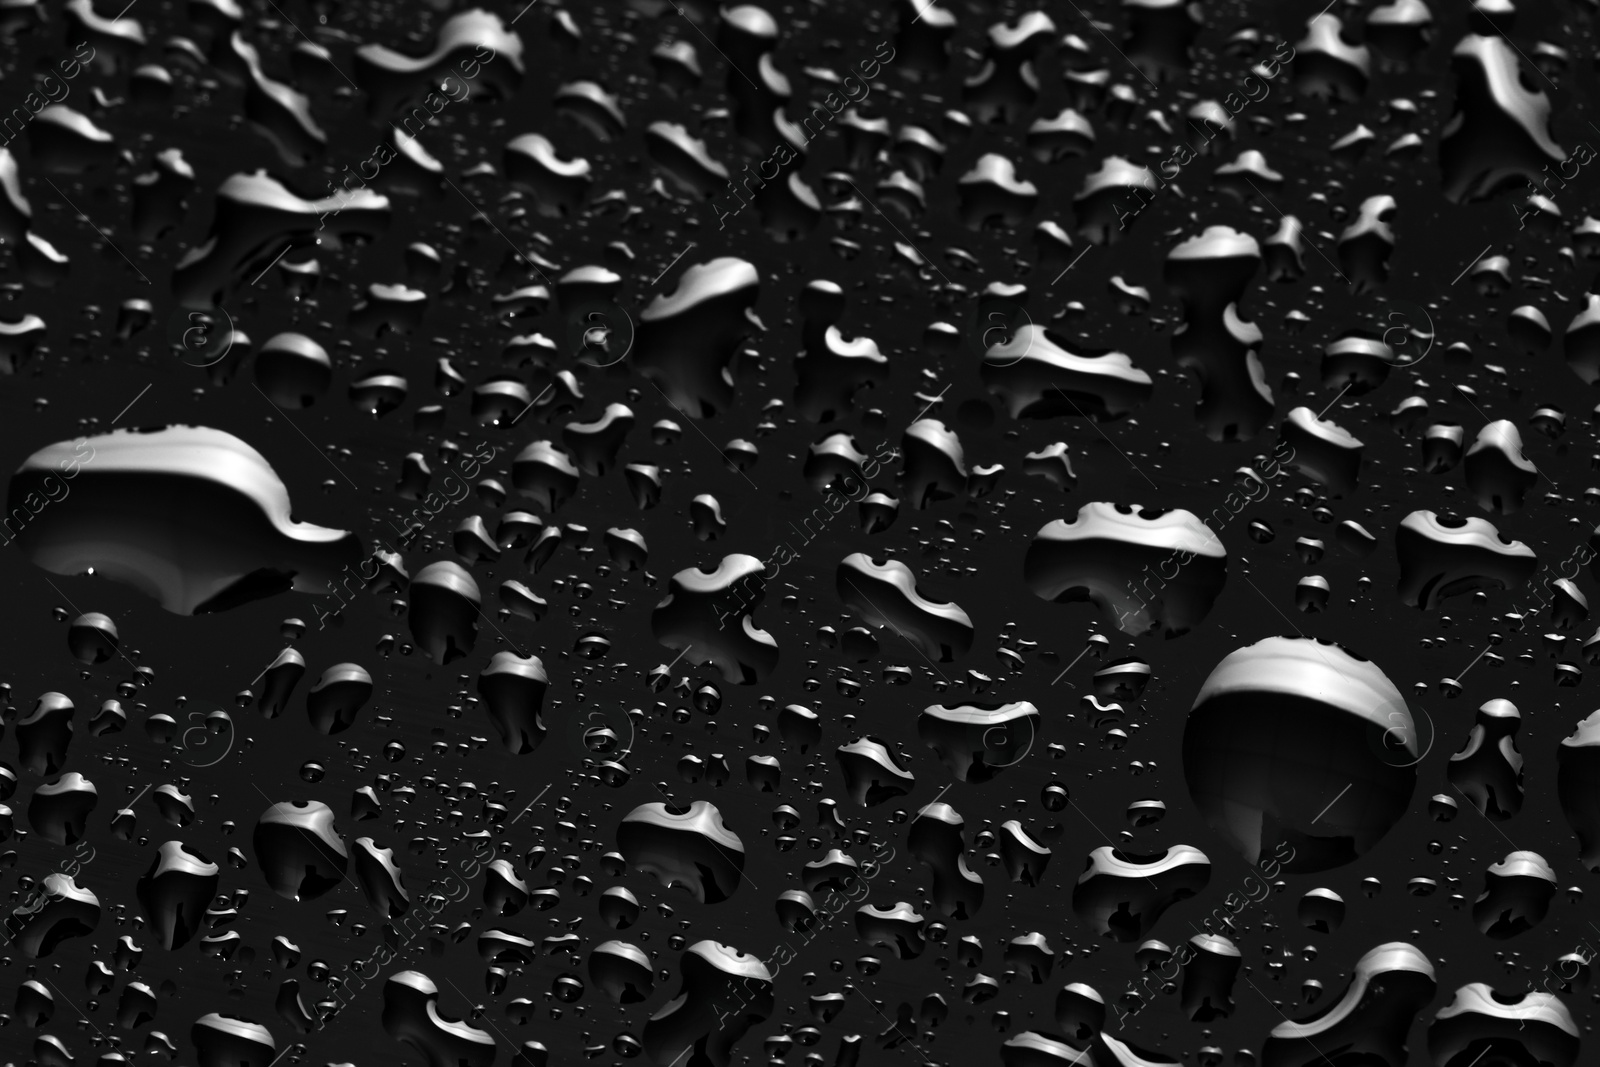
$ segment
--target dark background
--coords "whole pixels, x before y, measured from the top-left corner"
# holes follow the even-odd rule
[[[44,691],[66,692],[81,710],[68,764],[98,786],[93,864],[78,877],[107,907],[98,929],[37,963],[6,956],[12,986],[37,973],[59,989],[54,1032],[86,1063],[109,1036],[136,1053],[145,1035],[116,1028],[113,995],[90,1001],[83,975],[125,933],[146,948],[135,976],[162,990],[156,1022],[192,1063],[189,1026],[212,1010],[264,1022],[284,1050],[296,1038],[272,1007],[284,976],[316,995],[310,960],[338,969],[371,951],[382,923],[351,885],[299,905],[274,897],[255,864],[248,834],[270,802],[315,798],[335,809],[342,833],[396,848],[412,893],[466,858],[459,832],[482,828],[482,799],[452,799],[468,782],[515,812],[551,787],[503,836],[517,858],[536,844],[580,856],[553,911],[486,921],[478,892],[439,918],[474,929],[461,944],[419,937],[406,961],[438,982],[447,1016],[481,1006],[504,1047],[535,1037],[563,1064],[643,1022],[678,991],[676,938],[717,940],[765,958],[783,940],[772,902],[828,844],[779,854],[769,810],[788,802],[810,821],[824,796],[901,853],[872,887],[873,903],[922,902],[929,881],[892,820],[938,796],[950,777],[913,734],[922,707],[960,699],[969,669],[993,677],[983,700],[1033,700],[1045,717],[1037,750],[994,782],[944,792],[972,834],[1016,817],[1055,850],[1044,887],[1023,889],[977,854],[988,897],[976,918],[950,927],[983,940],[982,973],[1002,977],[1005,941],[1038,930],[1059,955],[1049,984],[1010,979],[988,1004],[960,1002],[970,972],[940,946],[862,978],[848,920],[808,944],[777,979],[777,1012],[737,1047],[754,1062],[761,1037],[810,1022],[804,997],[856,983],[887,1016],[937,990],[952,1004],[951,1021],[893,1052],[868,1046],[862,1062],[993,1060],[1005,1033],[1050,1029],[1060,984],[1083,980],[1112,1000],[1136,977],[1131,947],[1100,941],[1070,910],[1070,889],[1091,849],[1114,841],[1145,853],[1188,842],[1212,858],[1211,886],[1161,919],[1153,935],[1176,945],[1248,872],[1197,816],[1181,778],[1181,723],[1202,680],[1223,655],[1263,637],[1298,631],[1343,643],[1375,660],[1435,726],[1408,817],[1360,862],[1320,875],[1286,876],[1283,890],[1243,914],[1236,1014],[1208,1027],[1183,1020],[1174,997],[1161,997],[1118,1036],[1190,1060],[1201,1045],[1255,1050],[1313,977],[1335,998],[1356,958],[1381,941],[1412,940],[1438,967],[1439,994],[1424,1019],[1472,980],[1521,993],[1554,958],[1600,936],[1554,789],[1556,745],[1593,706],[1584,686],[1557,690],[1540,637],[1549,614],[1510,634],[1498,617],[1532,598],[1526,589],[1452,601],[1440,615],[1405,608],[1395,593],[1394,528],[1414,508],[1478,514],[1461,474],[1420,475],[1417,441],[1396,436],[1383,417],[1409,394],[1428,398],[1431,421],[1514,420],[1544,478],[1499,528],[1555,565],[1590,535],[1591,398],[1554,349],[1524,357],[1503,331],[1511,308],[1536,303],[1558,333],[1581,308],[1594,268],[1557,256],[1566,239],[1518,231],[1509,193],[1483,205],[1452,206],[1439,193],[1438,138],[1453,106],[1448,51],[1467,29],[1464,14],[1438,4],[1434,42],[1408,69],[1379,70],[1357,104],[1297,98],[1287,77],[1245,115],[1236,146],[1260,149],[1287,181],[1272,203],[1302,219],[1322,252],[1366,196],[1397,198],[1391,279],[1381,294],[1354,296],[1315,251],[1295,284],[1253,279],[1240,313],[1266,331],[1261,353],[1282,417],[1299,402],[1323,410],[1319,349],[1346,327],[1383,322],[1390,298],[1428,307],[1437,335],[1428,360],[1328,414],[1367,444],[1360,488],[1326,507],[1374,532],[1382,547],[1364,561],[1341,554],[1288,480],[1224,529],[1230,581],[1204,626],[1175,641],[1124,638],[1083,607],[1044,604],[1020,582],[1021,556],[1037,529],[1095,499],[1212,512],[1231,489],[1231,473],[1276,440],[1213,444],[1192,417],[1198,389],[1172,360],[1169,333],[1180,315],[1159,274],[1166,250],[1213,224],[1269,236],[1279,212],[1208,188],[1215,155],[1193,161],[1113,248],[1094,248],[1057,284],[1032,267],[1031,226],[1049,218],[1072,230],[1071,198],[1105,155],[1164,160],[1179,138],[1091,113],[1099,141],[1090,156],[1041,165],[1021,147],[1027,122],[1068,105],[1053,48],[1036,60],[1042,89],[1026,120],[955,138],[922,220],[894,225],[970,295],[992,281],[1025,282],[1036,319],[1083,302],[1067,335],[1128,352],[1157,382],[1151,402],[1123,423],[1010,420],[978,382],[976,341],[939,360],[920,341],[930,322],[971,323],[973,303],[893,258],[897,234],[873,208],[832,214],[798,244],[774,245],[750,209],[721,231],[710,208],[655,197],[642,132],[655,119],[685,122],[732,170],[763,157],[731,136],[725,62],[686,18],[609,2],[571,7],[582,41],[554,34],[549,3],[519,17],[527,74],[514,100],[452,104],[424,141],[464,191],[397,203],[393,225],[367,248],[315,252],[325,275],[312,300],[291,300],[275,268],[226,307],[256,344],[285,329],[312,333],[336,359],[334,389],[308,412],[277,413],[242,373],[220,388],[166,350],[170,267],[209,232],[212,192],[229,174],[264,167],[311,196],[382,137],[351,89],[312,99],[330,143],[323,165],[291,173],[241,117],[241,91],[177,67],[173,108],[126,103],[127,73],[85,72],[65,101],[113,132],[128,162],[51,186],[13,141],[37,229],[72,259],[70,277],[51,291],[30,286],[8,257],[4,316],[42,315],[48,346],[0,388],[1,460],[14,467],[43,445],[108,428],[187,422],[229,430],[262,451],[289,487],[298,519],[378,537],[415,506],[392,491],[405,452],[490,439],[504,483],[515,451],[621,399],[639,418],[620,458],[666,469],[662,505],[640,514],[619,471],[591,479],[556,520],[588,526],[593,554],[567,548],[531,578],[515,552],[475,571],[487,605],[501,579],[518,576],[551,601],[545,621],[497,620],[469,659],[447,666],[375,651],[380,635],[410,636],[384,596],[357,599],[340,627],[318,630],[313,599],[293,593],[217,615],[177,618],[123,586],[44,574],[12,548],[0,553],[0,581],[11,596],[3,677],[20,714]],[[513,242],[568,268],[605,261],[614,240],[634,251],[619,304],[635,314],[693,263],[735,254],[759,266],[761,333],[740,367],[737,406],[662,447],[649,441],[655,419],[688,422],[624,365],[603,373],[573,365],[587,396],[573,416],[535,414],[512,431],[472,424],[465,395],[446,400],[433,389],[433,361],[448,354],[472,385],[501,370],[498,350],[514,332],[562,336],[559,315],[501,326],[487,301],[521,282],[498,275]],[[688,701],[646,688],[643,673],[676,655],[651,640],[648,617],[674,571],[768,550],[816,503],[799,470],[809,443],[842,429],[870,454],[944,390],[931,412],[960,433],[969,464],[1005,463],[1001,491],[979,502],[942,502],[869,539],[848,509],[781,574],[755,616],[781,648],[778,671],[752,688],[723,684],[707,669],[674,668],[723,689],[721,713],[674,727],[664,713]],[[1136,115],[1226,93],[1276,39],[1299,40],[1316,4],[1207,5],[1188,74],[1154,88],[1120,56],[1127,18],[1111,4],[1045,6],[1052,19],[1141,97]],[[886,553],[916,569],[923,594],[960,603],[979,634],[971,654],[937,673],[888,630],[877,662],[861,666],[817,645],[817,627],[848,625],[832,587],[834,566],[852,551]],[[593,988],[574,1006],[549,996],[554,978],[586,968],[562,957],[540,957],[491,1000],[472,943],[486,926],[606,940],[593,902],[618,880],[647,904],[646,921],[621,936],[652,952],[660,973],[651,1002],[620,1011]],[[624,814],[663,795],[713,801],[747,846],[749,879],[728,903],[705,907],[634,872],[612,880],[598,866]],[[870,335],[891,359],[890,379],[840,424],[818,429],[779,410],[761,432],[767,400],[793,407],[801,286],[824,277],[847,291],[846,335]],[[170,837],[224,863],[223,891],[250,891],[236,924],[246,949],[231,961],[161,950],[135,922],[134,882]],[[247,4],[244,32],[279,79],[302,29],[349,71],[352,45],[375,41],[420,54],[447,13],[428,5],[293,5]],[[1446,826],[1425,812],[1480,703],[1501,696],[1522,709],[1527,798],[1520,816],[1493,825],[1467,807]],[[458,178],[528,131],[595,165],[595,192],[621,190],[639,211],[546,220],[505,199],[506,183]],[[782,30],[774,61],[795,84],[795,106],[827,91],[806,69],[852,67],[907,18],[883,4],[770,7]],[[433,301],[419,331],[371,340],[345,329],[350,307],[369,283],[402,281],[401,251],[420,239],[493,282],[463,302]],[[488,656],[504,646],[541,655],[551,675],[545,746],[525,758],[503,755],[481,708],[462,706]],[[1027,7],[964,4],[945,71],[917,84],[890,63],[865,111],[936,130],[979,63],[988,26]],[[1594,24],[1585,6],[1521,6],[1512,40],[1558,44],[1572,59],[1555,80],[1552,136],[1567,150],[1592,135]],[[1538,850],[1567,887],[1540,928],[1501,945],[1479,935],[1469,917],[1486,868],[1514,848]],[[1154,668],[1127,747],[1112,749],[1077,715],[1094,661],[1049,684],[1095,632]],[[985,151],[1004,153],[1042,193],[1027,227],[978,233],[960,226],[954,181]],[[128,187],[154,153],[180,146],[199,179],[184,225],[152,247],[128,237]],[[865,732],[893,741],[918,779],[913,795],[869,811],[849,806],[831,750]],[[585,772],[566,725],[588,709],[645,711],[627,786],[607,789]],[[405,1053],[382,1030],[377,982],[285,1063],[387,1062]],[[326,739],[304,717],[304,692],[329,665],[349,659],[370,669],[379,689],[352,732]],[[283,647],[281,620],[305,619],[308,674],[282,719],[231,704]],[[232,709],[240,739],[220,763],[146,738],[144,717]],[[67,55],[60,4],[6,50],[0,105],[21,100],[33,76]],[[618,93],[629,129],[607,145],[552,112],[554,89],[581,76]],[[825,723],[821,755],[754,740],[763,694],[815,708]],[[87,671],[69,657],[60,610],[110,614],[127,656]],[[195,824],[169,827],[144,793],[133,843],[109,834],[110,816],[142,790],[171,781],[195,798]],[[382,365],[411,380],[406,405],[378,421],[356,413],[344,395],[353,376]],[[684,101],[658,91],[647,55],[677,37],[695,45],[707,77]],[[62,867],[72,852],[19,833],[7,846],[4,892]],[[86,718],[133,670],[152,668],[120,736],[88,737]],[[143,62],[163,62],[163,42],[192,31],[182,5],[139,0]],[[1336,162],[1327,147],[1361,122],[1387,142],[1415,131],[1420,153]],[[1316,885],[1342,893],[1350,916],[1335,937],[1299,929],[1293,904]],[[650,546],[649,575],[598,572],[609,526],[637,527]],[[350,793],[382,772],[418,790],[368,824],[349,818]],[[1066,440],[1079,481],[1067,494],[1021,472],[1023,454]],[[1489,300],[1458,276],[1486,245],[1511,257],[1514,290]],[[407,566],[449,557],[448,531],[466,515],[501,511],[473,499],[434,518]],[[675,763],[686,752],[726,754],[735,779],[723,788],[681,782]],[[840,1036],[890,1025],[854,995],[814,1050],[831,1059]],[[687,505],[700,492],[717,496],[730,526],[720,542],[695,540]],[[764,796],[742,782],[749,753],[780,756],[784,793]],[[819,139],[804,172],[815,188],[845,161],[836,130]],[[119,303],[151,301],[155,323],[126,343],[114,338]],[[1332,584],[1327,612],[1298,613],[1294,582],[1309,571]],[[1107,289],[1111,277],[1151,290],[1148,315],[1121,316]],[[1123,809],[1141,797],[1165,800],[1168,818],[1129,837]],[[1596,188],[1587,170],[1557,199],[1567,221],[1581,220]],[[713,447],[743,436],[761,449],[747,482]],[[1554,443],[1525,425],[1547,403],[1566,409],[1569,431]],[[1451,700],[1436,685],[1471,664],[1494,630],[1506,665],[1479,660]],[[15,1021],[0,1031],[0,1057],[26,1061],[34,1037]],[[1039,790],[1052,779],[1067,784],[1080,811],[1046,812]],[[412,412],[430,402],[448,409],[444,433],[412,432]],[[613,642],[606,660],[578,660],[573,642],[594,630]],[[1253,57],[1221,52],[1229,35],[1251,25],[1264,40]],[[1321,564],[1302,567],[1293,544],[1303,534],[1330,542]],[[270,961],[277,933],[304,950],[292,975]],[[538,1004],[538,1022],[515,1026],[503,1005],[516,996]],[[879,683],[878,668],[898,662],[916,676],[905,688]],[[1033,641],[1014,674],[993,653]],[[892,169],[881,162],[853,175],[864,191]],[[1586,1032],[1593,1021],[1587,995],[1566,1000]],[[37,781],[19,770],[18,823]],[[1441,883],[1430,898],[1406,894],[1417,875]],[[1277,538],[1258,546],[1245,531],[1258,518]],[[597,881],[588,899],[571,890],[576,873]],[[225,866],[231,846],[253,859],[242,871]],[[839,234],[863,246],[854,258],[829,243]],[[846,676],[865,686],[854,700],[836,691]],[[1418,1025],[1409,1062],[1427,1062]],[[690,13],[715,38],[715,13]],[[474,220],[480,206],[507,237]]]

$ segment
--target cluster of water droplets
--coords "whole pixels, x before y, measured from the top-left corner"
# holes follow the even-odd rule
[[[1446,11],[1417,0],[1308,13],[1136,0],[1062,12],[913,0],[781,7],[625,0],[582,8],[249,8],[224,0],[106,12],[81,0],[0,10],[13,110],[0,149],[0,238],[8,250],[0,348],[15,459],[0,527],[13,586],[0,785],[0,1063],[537,1065],[642,1058],[660,1067],[966,1060],[1079,1067],[1578,1064],[1592,1017],[1584,882],[1600,864],[1600,714],[1582,699],[1600,651],[1584,589],[1600,577],[1598,409],[1569,394],[1600,381],[1600,222],[1585,214],[1595,16],[1485,2]]]

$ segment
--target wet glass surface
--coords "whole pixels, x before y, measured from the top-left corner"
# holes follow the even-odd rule
[[[1594,9],[1584,4],[1336,5],[835,3],[358,4],[49,0],[0,8],[0,434],[10,472],[0,538],[8,655],[0,662],[0,1064],[194,1065],[893,1064],[1569,1067],[1592,1058],[1593,872],[1600,872],[1600,715],[1586,696],[1600,651],[1587,600],[1600,576],[1595,382],[1600,380]]]

